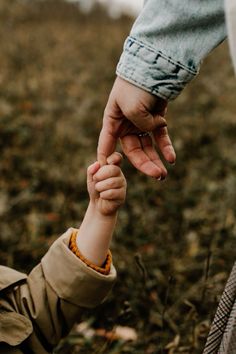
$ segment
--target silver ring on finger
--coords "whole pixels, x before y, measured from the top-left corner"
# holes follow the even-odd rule
[[[143,137],[150,136],[150,133],[148,132],[141,132],[137,134],[139,138],[140,136],[140,138]]]

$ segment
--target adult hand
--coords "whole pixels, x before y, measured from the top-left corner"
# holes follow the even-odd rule
[[[153,144],[154,141],[162,154],[165,160],[170,163],[174,163],[176,158],[175,152],[168,134],[166,120],[163,118],[167,109],[167,102],[159,97],[153,95],[122,79],[117,76],[111,92],[104,112],[103,125],[99,138],[97,153],[100,165],[105,165],[107,157],[115,151],[117,140],[120,138],[122,148],[124,153],[133,165],[139,170],[147,175],[160,179],[164,179],[168,174]],[[148,132],[151,134],[144,136],[138,136],[143,132]]]

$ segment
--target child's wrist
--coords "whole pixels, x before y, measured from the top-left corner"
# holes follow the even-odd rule
[[[95,201],[90,200],[88,209],[89,208],[90,209],[94,216],[94,217],[98,216],[97,217],[105,220],[110,219],[116,218],[118,211],[119,210],[114,210],[114,212],[109,213],[105,213],[101,211],[99,207],[97,205]]]
[[[104,215],[99,209],[96,204],[91,201],[90,202],[83,221],[80,227],[79,235],[76,239],[76,243],[78,248],[83,256],[89,261],[96,265],[101,266],[104,262],[107,256],[114,229],[116,222],[116,212],[111,215]]]

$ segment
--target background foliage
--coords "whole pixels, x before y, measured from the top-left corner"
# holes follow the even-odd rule
[[[61,343],[58,353],[201,353],[216,306],[235,258],[236,240],[235,212],[236,188],[236,145],[235,94],[236,84],[229,59],[227,46],[223,45],[206,60],[198,77],[170,107],[168,115],[169,128],[178,156],[176,166],[168,167],[169,173],[166,182],[157,182],[138,173],[125,160],[124,171],[128,181],[128,192],[127,201],[120,213],[118,225],[112,248],[115,263],[118,273],[118,280],[108,301],[98,309],[87,313],[82,320],[90,330],[81,333],[77,325],[66,340]],[[111,21],[100,7],[87,15],[79,13],[75,6],[58,1],[0,1],[0,130],[1,134],[0,191],[0,257],[1,263],[27,272],[37,263],[53,241],[69,226],[79,226],[87,204],[86,179],[86,166],[96,158],[96,146],[104,108],[114,77],[115,67],[122,49],[123,42],[133,21],[127,17]],[[112,335],[118,326],[133,328],[138,336],[136,340],[128,341]]]

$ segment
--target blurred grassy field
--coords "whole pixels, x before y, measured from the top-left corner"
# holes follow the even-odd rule
[[[81,334],[76,326],[70,337],[63,342],[57,352],[67,354],[86,353],[133,353],[137,354],[166,353],[201,353],[219,298],[235,258],[236,240],[235,208],[236,194],[236,103],[235,98],[236,84],[225,43],[206,60],[198,77],[170,107],[168,117],[169,130],[177,152],[178,159],[175,167],[168,167],[169,173],[166,182],[157,182],[140,174],[124,160],[124,171],[128,181],[128,191],[127,202],[121,211],[112,250],[118,273],[118,280],[107,302],[98,309],[85,314],[83,321],[93,330],[93,335]],[[132,22],[128,17],[112,21],[98,8],[90,15],[80,14],[74,6],[59,1],[0,1],[0,114],[1,149],[0,176],[0,257],[1,263],[27,272],[38,262],[49,246],[68,226],[79,226],[87,204],[86,179],[86,166],[96,158],[96,146],[104,108],[114,77],[115,67]],[[133,341],[118,339],[109,334],[119,326],[129,326],[137,332],[138,338]]]

